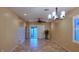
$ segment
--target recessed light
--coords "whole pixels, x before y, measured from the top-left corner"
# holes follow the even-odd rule
[[[27,16],[26,12],[24,15],[25,16]]]

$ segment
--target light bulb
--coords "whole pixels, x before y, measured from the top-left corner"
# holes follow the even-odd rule
[[[52,17],[52,15],[50,14],[48,14],[48,19],[51,19]]]
[[[52,17],[56,16],[56,12],[54,12],[56,11],[52,12]]]
[[[60,17],[61,19],[64,18],[65,14],[65,11],[62,11]]]

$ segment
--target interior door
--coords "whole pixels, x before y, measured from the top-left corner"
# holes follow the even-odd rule
[[[19,43],[23,44],[25,41],[25,30],[23,26],[20,26],[18,30],[18,35]]]

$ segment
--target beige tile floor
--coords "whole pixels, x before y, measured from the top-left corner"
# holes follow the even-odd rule
[[[17,45],[19,46],[17,47],[16,48],[13,52],[65,52],[67,51],[55,42],[53,42],[49,40],[39,39],[38,42],[38,47],[36,48],[30,48],[29,45],[29,40],[26,40],[25,44],[21,45]]]

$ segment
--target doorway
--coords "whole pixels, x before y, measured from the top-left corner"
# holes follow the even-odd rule
[[[25,41],[25,30],[23,26],[20,26],[18,29],[17,33],[17,37],[18,43],[21,43],[19,44],[24,45]]]
[[[31,26],[30,29],[30,48],[37,48],[38,42],[38,30],[37,26]]]

